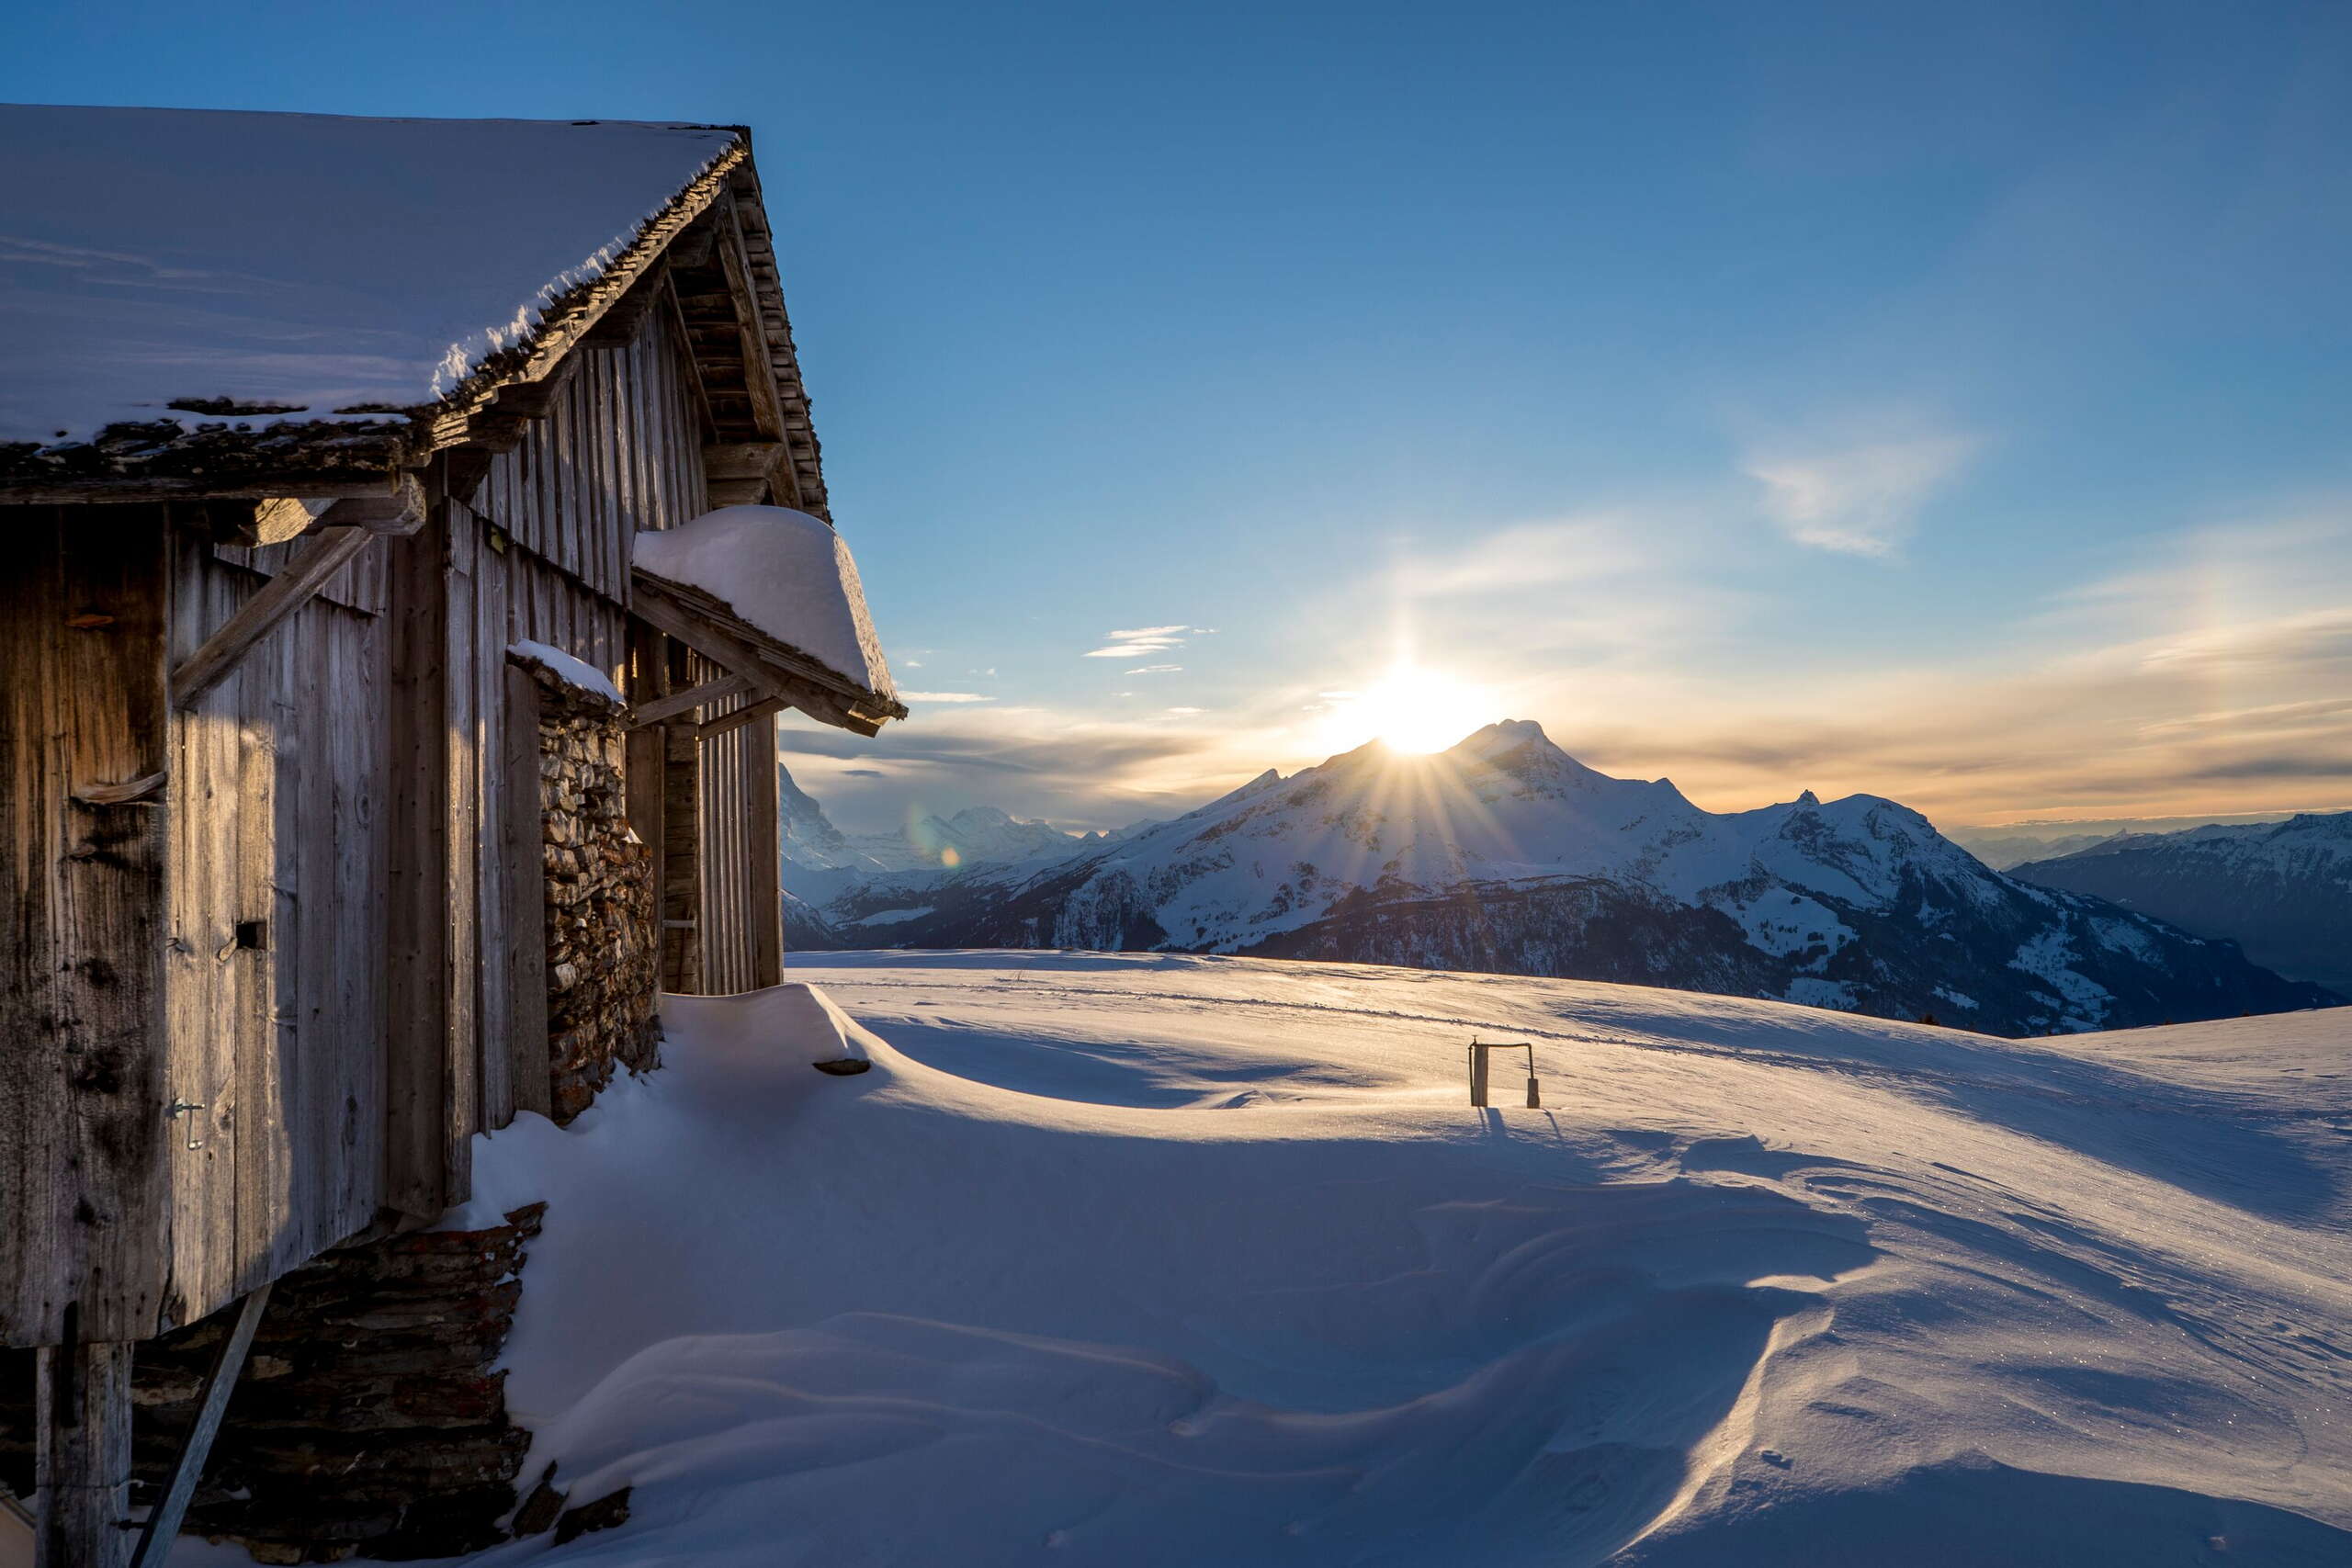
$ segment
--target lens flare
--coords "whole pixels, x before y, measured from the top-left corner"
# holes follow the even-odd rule
[[[1446,749],[1486,722],[1486,696],[1476,685],[1445,673],[1418,666],[1399,664],[1372,684],[1341,699],[1325,721],[1327,739],[1335,750],[1350,750],[1374,739],[1401,753],[1424,754]]]

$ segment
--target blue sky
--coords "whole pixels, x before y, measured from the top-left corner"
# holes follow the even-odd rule
[[[1461,725],[1530,716],[1597,767],[1675,780],[1713,807],[1863,789],[1907,800],[1947,824],[2352,804],[2352,10],[2339,5],[853,6],[275,6],[221,4],[12,13],[0,27],[0,98],[393,114],[710,119],[752,126],[835,500],[904,686],[940,696],[876,743],[792,729],[795,773],[854,825],[982,801],[1086,827],[1188,807],[1271,764],[1288,770],[1363,738],[1362,693],[1403,656],[1438,673],[1427,700]]]

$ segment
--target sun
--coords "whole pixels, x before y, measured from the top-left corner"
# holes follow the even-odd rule
[[[1484,696],[1479,687],[1449,674],[1411,664],[1400,664],[1363,689],[1342,694],[1327,719],[1327,737],[1337,750],[1348,750],[1377,739],[1392,750],[1414,755],[1443,750],[1480,726]]]

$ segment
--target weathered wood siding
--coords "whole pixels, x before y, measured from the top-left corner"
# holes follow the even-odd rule
[[[307,604],[172,724],[174,816],[167,895],[164,1018],[172,1098],[198,1107],[172,1120],[169,1323],[190,1322],[368,1224],[379,1199],[386,996],[382,808],[388,649],[382,615],[349,605],[381,601],[380,541],[344,574],[376,588]],[[176,541],[172,582],[172,660],[184,660],[266,579],[185,535]]]
[[[700,785],[702,989],[708,994],[729,994],[781,983],[781,894],[775,717],[770,715],[702,742]],[[750,705],[751,697],[733,697],[700,710],[706,721]]]
[[[537,716],[510,678],[505,649],[518,638],[548,643],[628,681],[655,646],[628,617],[630,541],[639,529],[673,527],[704,511],[707,421],[672,311],[650,310],[629,342],[581,348],[548,410],[464,496],[435,476],[424,530],[374,541],[183,712],[168,708],[164,681],[302,547],[219,547],[154,507],[19,508],[12,535],[34,541],[0,594],[0,897],[10,922],[1,1015],[8,1079],[0,1105],[0,1330],[9,1343],[55,1341],[69,1301],[87,1338],[136,1338],[208,1313],[372,1224],[385,1209],[423,1221],[469,1195],[470,1134],[547,1101],[545,1063],[517,1043],[547,1032],[530,964],[508,962],[544,919],[532,768]],[[780,972],[774,720],[702,742],[683,719],[629,745],[628,767],[662,770],[664,864],[682,897],[665,909],[699,990],[731,991],[775,982]],[[159,797],[126,807],[75,805],[72,788],[169,768]],[[84,612],[113,617],[85,633],[61,629]]]
[[[690,392],[686,362],[668,311],[648,311],[635,337],[624,345],[578,349],[546,416],[531,423],[519,446],[494,459],[471,505],[537,558],[610,604],[627,604],[631,536],[638,530],[674,527],[705,511],[701,452],[706,436]],[[531,600],[535,624],[551,625],[557,611],[550,595]]]
[[[165,697],[165,525],[159,507],[8,508],[4,514],[13,557],[0,575],[0,1344],[56,1344],[70,1311],[85,1340],[120,1340],[153,1333],[164,1289],[160,1234],[168,1200],[166,1066],[154,1026],[163,982],[164,867],[175,793],[127,804],[86,805],[75,792],[149,776],[166,766],[169,728]]]

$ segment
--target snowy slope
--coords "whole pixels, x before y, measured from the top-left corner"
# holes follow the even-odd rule
[[[2352,813],[2302,814],[2275,824],[2207,826],[2175,833],[2122,835],[2071,854],[2021,863],[2011,874],[2022,881],[2103,897],[2202,935],[2236,940],[2254,961],[2294,977],[2352,992]]]
[[[1573,982],[1182,956],[879,953],[800,969],[858,1022],[837,1021],[803,991],[668,1002],[667,1068],[615,1090],[567,1132],[530,1116],[476,1147],[480,1213],[549,1199],[511,1348],[510,1400],[578,1500],[633,1483],[631,1521],[563,1549],[566,1562],[623,1564],[2337,1564],[2352,1559],[2352,1106],[2343,1015],[2312,1015],[2020,1043],[1761,1003]],[[1475,1032],[1538,1042],[1545,1108],[1466,1106],[1460,1047]],[[862,1042],[875,1070],[827,1078],[806,1063],[839,1050],[836,1029]]]
[[[2237,952],[2100,902],[2029,886],[1996,874],[1902,805],[1867,795],[1825,803],[1813,796],[1732,815],[1702,811],[1666,781],[1617,780],[1575,761],[1531,722],[1493,724],[1437,757],[1399,757],[1374,744],[1285,779],[1271,773],[1197,811],[1046,864],[993,869],[916,886],[903,878],[804,891],[838,928],[908,947],[1023,946],[1259,953],[1634,981],[1912,1018],[1927,1016],[2009,1034],[2277,1010],[2334,999],[2251,966]]]

